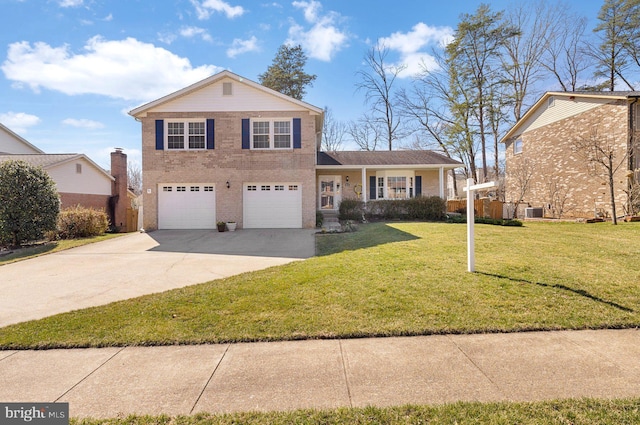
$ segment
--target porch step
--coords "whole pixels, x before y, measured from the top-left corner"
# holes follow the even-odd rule
[[[335,211],[322,211],[323,221],[322,230],[328,232],[338,232],[342,230],[341,225],[338,218],[338,213]]]

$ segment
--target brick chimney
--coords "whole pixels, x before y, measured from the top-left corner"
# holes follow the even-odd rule
[[[111,153],[111,174],[116,180],[113,182],[111,203],[112,207],[112,224],[118,228],[121,232],[126,231],[126,211],[130,206],[130,202],[127,195],[128,184],[127,179],[127,155],[123,153],[122,148],[115,148],[115,151]]]

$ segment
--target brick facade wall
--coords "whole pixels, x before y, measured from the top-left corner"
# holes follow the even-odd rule
[[[610,194],[605,170],[590,166],[581,152],[577,151],[575,145],[578,140],[591,137],[593,129],[597,129],[599,136],[612,141],[615,146],[615,164],[625,160],[628,141],[628,106],[626,101],[617,101],[522,134],[506,142],[506,177],[505,198],[506,202],[516,202],[518,197],[518,176],[527,170],[531,172],[530,188],[522,201],[533,207],[544,207],[546,217],[593,217],[595,210],[603,210],[611,214]],[[627,181],[626,174],[628,168],[625,161],[615,175],[615,196],[618,215],[622,214],[626,196]],[[513,144],[519,137],[522,141],[522,153],[514,154]]]
[[[109,200],[110,196],[106,195],[83,194],[75,193],[59,193],[61,201],[61,209],[73,207],[80,205],[84,207],[102,210],[108,213],[109,209]]]
[[[256,111],[250,112],[171,113],[149,113],[147,117],[142,119],[142,147],[144,210],[143,227],[148,230],[158,229],[158,183],[214,183],[216,193],[216,220],[236,221],[241,229],[243,225],[243,182],[299,182],[302,187],[302,225],[306,228],[315,228],[315,145],[316,137],[315,118],[308,113],[299,111],[281,112]],[[242,148],[242,138],[241,119],[254,117],[277,118],[301,118],[302,149],[272,151],[253,151]],[[215,119],[215,150],[182,151],[155,150],[155,119],[180,119],[181,118]],[[225,187],[228,180],[231,188]]]

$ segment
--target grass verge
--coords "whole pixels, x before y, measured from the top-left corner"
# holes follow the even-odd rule
[[[22,248],[6,255],[0,256],[0,266],[7,264],[57,252],[84,245],[118,237],[125,234],[120,233],[118,234],[107,234],[99,236],[66,240],[55,241],[32,247]]]
[[[318,236],[318,250],[322,255],[308,260],[98,307],[63,314],[0,329],[0,348],[34,348],[186,344],[331,338],[570,329],[637,327],[640,323],[640,223],[621,224],[529,223],[524,227],[476,226],[476,273],[466,273],[466,229],[465,225],[436,223],[376,223],[361,227],[357,233]]]
[[[406,406],[386,408],[369,407],[365,408],[346,408],[331,410],[302,410],[289,412],[247,413],[239,413],[222,415],[200,414],[192,416],[133,416],[101,420],[89,419],[71,419],[71,425],[220,425],[243,424],[250,425],[275,424],[411,424],[507,424],[536,425],[557,424],[606,425],[635,424],[640,423],[640,399],[607,400],[575,399],[569,400],[527,403],[474,403],[462,402],[437,406]]]

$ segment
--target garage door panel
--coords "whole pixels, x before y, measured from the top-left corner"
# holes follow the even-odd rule
[[[302,228],[302,189],[300,183],[250,183],[243,185],[243,222],[245,228]]]
[[[215,187],[211,184],[161,184],[158,188],[158,229],[211,229],[215,228],[216,221],[215,214]]]

